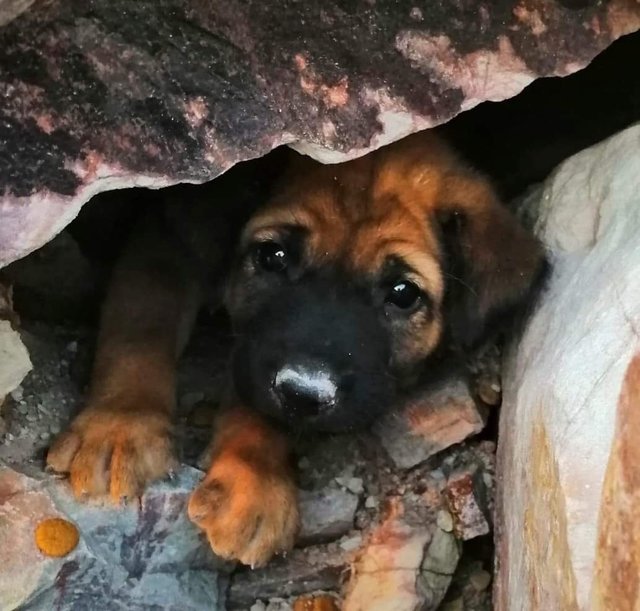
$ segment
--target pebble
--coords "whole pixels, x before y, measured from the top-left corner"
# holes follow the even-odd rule
[[[451,515],[448,511],[444,510],[440,510],[437,515],[437,524],[439,528],[446,532],[452,532],[453,528],[453,519]]]
[[[372,496],[368,496],[365,501],[365,507],[369,509],[372,509],[378,507],[379,503],[378,499],[376,497]]]
[[[342,540],[339,545],[341,549],[347,552],[353,551],[357,549],[361,546],[362,542],[362,535],[356,535]]]
[[[78,342],[74,340],[69,343],[66,347],[67,351],[71,352],[72,353],[76,353],[78,348]]]
[[[13,400],[17,402],[22,401],[24,392],[22,386],[19,386],[11,392],[10,395]]]
[[[362,478],[352,477],[336,477],[335,480],[339,485],[348,490],[354,494],[359,495],[364,492],[364,487]]]
[[[489,586],[492,580],[492,577],[490,573],[481,569],[473,572],[469,577],[469,581],[476,591],[480,592],[486,590]]]
[[[266,611],[266,606],[263,602],[259,601],[255,601],[257,602],[255,603],[251,606],[249,611]]]

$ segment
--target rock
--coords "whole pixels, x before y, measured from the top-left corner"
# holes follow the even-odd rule
[[[350,552],[354,551],[360,547],[362,543],[363,539],[361,534],[357,534],[352,537],[347,538],[340,541],[339,545],[342,550],[346,552]]]
[[[580,69],[613,40],[640,27],[640,10],[627,0],[602,3],[533,2],[524,7],[516,0],[498,6],[474,1],[469,5],[442,3],[423,11],[388,0],[361,3],[356,11],[346,10],[340,1],[313,0],[289,5],[272,0],[251,0],[229,4],[191,0],[163,0],[132,3],[128,0],[103,0],[44,3],[14,0],[7,17],[0,10],[0,75],[3,154],[1,172],[0,267],[31,252],[60,232],[90,197],[102,191],[130,186],[162,187],[179,182],[205,182],[239,161],[253,158],[286,143],[327,163],[350,159],[416,131],[437,125],[485,100],[502,100],[518,93],[538,76],[565,75]]]
[[[284,558],[275,558],[265,568],[253,570],[243,567],[232,575],[227,596],[228,609],[247,609],[258,599],[262,600],[278,597],[296,596],[320,590],[338,591],[347,563],[346,554],[342,552],[338,546],[315,546],[311,548],[295,549]]]
[[[402,411],[393,413],[383,418],[373,428],[396,466],[406,469],[416,466],[438,452],[481,431],[484,426],[484,420],[465,382],[458,379],[449,380],[413,399]]]
[[[454,524],[453,519],[450,513],[445,510],[440,510],[437,515],[437,524],[440,529],[446,532],[452,532]]]
[[[422,564],[419,585],[425,609],[437,609],[444,597],[452,580],[454,573],[461,555],[461,547],[453,534],[438,528],[434,533],[432,540],[426,550]]]
[[[5,396],[15,390],[32,368],[32,365],[27,350],[22,342],[19,333],[13,329],[10,322],[6,320],[0,320],[0,406]]]
[[[299,491],[299,498],[301,517],[301,528],[299,536],[299,540],[304,543],[335,540],[349,531],[353,526],[355,514],[358,504],[358,497],[350,492],[337,489],[326,488],[316,491]]]
[[[498,453],[497,548],[496,609],[634,609],[640,599],[640,503],[638,479],[640,424],[638,407],[640,364],[640,248],[640,125],[636,125],[565,161],[528,201],[537,213],[536,231],[550,249],[554,269],[540,302],[517,343],[513,343],[505,357],[504,390]]]
[[[337,599],[334,595],[318,593],[314,595],[301,597],[295,600],[293,606],[293,611],[340,611],[340,607]]]
[[[362,478],[354,477],[337,477],[336,482],[341,486],[345,488],[354,494],[359,495],[363,493],[364,491],[363,481]]]
[[[388,513],[382,521],[369,533],[364,545],[352,564],[351,576],[345,590],[343,611],[383,611],[387,610],[408,611],[421,608],[424,597],[419,588],[418,581],[425,548],[431,537],[427,526],[420,527],[412,524],[403,516],[405,508],[401,499],[397,498],[392,500]]]
[[[107,605],[120,608],[156,608],[189,610],[220,609],[221,578],[215,569],[216,563],[208,547],[186,517],[185,500],[201,474],[194,469],[184,468],[174,481],[157,483],[150,488],[138,507],[116,508],[76,503],[72,498],[65,482],[49,478],[37,479],[5,467],[0,467],[0,563],[4,567],[0,574],[0,597],[3,609],[27,608],[34,611],[103,608]],[[63,558],[48,558],[39,551],[34,542],[36,527],[48,518],[60,518],[73,524],[79,532],[79,544]]]
[[[456,537],[467,540],[490,533],[491,528],[489,520],[488,497],[483,478],[480,470],[465,470],[451,474],[445,490],[445,497],[453,519],[453,531]]]

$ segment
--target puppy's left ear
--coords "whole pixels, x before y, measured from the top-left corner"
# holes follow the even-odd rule
[[[454,343],[461,347],[471,347],[481,342],[498,324],[502,324],[522,311],[522,307],[529,302],[540,285],[547,269],[547,264],[541,244],[519,224],[515,217],[500,203],[491,186],[484,178],[469,173],[448,177],[442,192],[442,201],[438,206],[437,213],[442,229],[446,291],[443,315]]]

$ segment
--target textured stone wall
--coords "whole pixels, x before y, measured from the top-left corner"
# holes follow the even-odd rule
[[[31,3],[4,0],[0,10],[0,114],[0,267],[42,245],[73,219],[82,204],[99,191],[134,185],[160,187],[180,181],[206,181],[238,161],[258,156],[285,142],[327,163],[352,158],[415,131],[438,124],[484,100],[500,100],[515,95],[538,76],[569,74],[584,66],[616,37],[640,28],[640,7],[635,0],[613,0],[606,2],[536,0],[440,3],[402,0],[306,1],[252,0],[216,2],[205,0],[58,0]]]
[[[499,482],[496,605],[499,610],[518,609],[637,609],[640,602],[640,571],[638,434],[640,327],[640,123],[564,162],[530,200],[538,215],[537,231],[549,248],[555,267],[546,292],[523,337],[506,360],[498,455]]]

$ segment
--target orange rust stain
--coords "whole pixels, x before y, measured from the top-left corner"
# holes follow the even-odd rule
[[[601,508],[593,594],[594,608],[603,610],[614,609],[618,611],[637,611],[640,607],[640,390],[640,352],[633,359],[628,367],[618,405],[616,432],[604,480]]]
[[[577,610],[575,577],[573,571],[567,539],[567,532],[565,500],[555,460],[544,424],[538,420],[533,427],[531,445],[530,480],[532,484],[530,505],[525,509],[524,524],[525,563],[530,594],[530,607],[537,610],[558,609],[565,611]]]
[[[317,595],[304,595],[295,600],[293,607],[293,611],[339,611],[340,607],[337,598],[329,594],[319,594]]]

